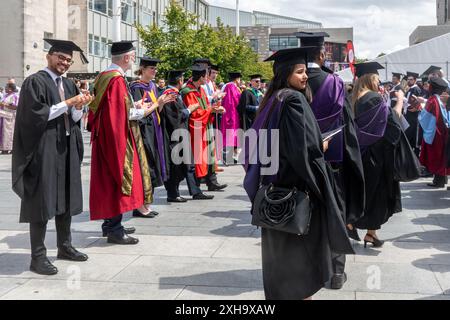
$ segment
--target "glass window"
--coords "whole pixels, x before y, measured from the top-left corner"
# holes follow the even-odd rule
[[[250,39],[250,45],[253,50],[253,51],[258,52],[259,50],[259,43],[258,39]]]
[[[102,13],[107,14],[107,0],[93,0],[94,4],[94,10]]]
[[[108,16],[111,17],[113,16],[113,0],[108,0]]]
[[[278,37],[270,37],[269,44],[270,50],[273,51],[278,51],[279,44],[278,39],[279,41]]]
[[[93,38],[92,34],[89,34],[89,54],[93,54],[94,50],[93,52]]]
[[[100,49],[101,51],[100,44],[100,38],[98,36],[94,36],[94,55],[99,56],[100,56]]]
[[[299,46],[298,39],[297,37],[289,37],[289,47],[297,47]]]
[[[130,24],[134,24],[135,20],[135,14],[136,2],[134,2],[130,0],[123,0],[122,3],[122,21]]]

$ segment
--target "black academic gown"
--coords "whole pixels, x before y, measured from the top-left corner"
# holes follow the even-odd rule
[[[395,107],[397,103],[397,99],[395,95],[395,92],[399,91],[403,91],[401,84],[397,84],[390,92],[391,106],[391,108],[393,108]]]
[[[158,154],[158,150],[156,136],[156,129],[152,115],[145,118],[140,120],[139,121],[139,125],[150,168],[151,178],[152,185],[154,188],[162,186],[164,182],[162,178],[162,165]],[[163,129],[163,135],[165,159],[166,173],[169,173],[169,165],[167,160],[170,154],[169,153],[168,145],[167,143],[169,139],[167,135]],[[134,101],[139,101],[143,99],[144,93],[143,89],[135,89],[137,90],[132,90],[132,94]]]
[[[51,106],[62,102],[55,83],[47,72],[41,71],[25,79],[22,87],[17,112],[14,137],[14,151],[12,159],[12,186],[14,191],[21,199],[20,223],[39,223],[46,222],[57,215],[62,215],[68,212],[73,216],[79,214],[83,211],[81,173],[81,164],[84,152],[82,135],[79,127],[69,114],[70,136],[66,136],[64,120],[64,114],[53,120],[48,121]],[[76,96],[80,92],[73,81],[63,78],[63,83],[66,99]]]
[[[167,142],[169,157],[165,159],[169,164],[171,182],[178,183],[182,181],[186,177],[187,169],[187,164],[175,164],[172,160],[171,154],[175,147],[180,143],[181,143],[181,139],[177,141],[172,141],[171,138],[174,131],[179,130],[188,130],[188,122],[189,118],[184,118],[182,111],[186,108],[180,96],[177,99],[177,100],[164,106],[163,112],[161,114],[162,118],[163,130],[165,131],[165,135],[169,138]],[[182,150],[179,154],[180,158],[184,156]],[[190,147],[190,140],[188,144]]]
[[[333,189],[335,188],[332,172],[326,163],[323,155],[321,133],[312,111],[304,96],[300,93],[292,90],[288,90],[281,109],[280,130],[279,169],[275,185],[288,188],[295,186],[300,190],[308,190],[313,206],[313,211],[309,234],[305,236],[299,236],[283,232],[262,228],[262,262],[264,285],[266,299],[273,300],[300,300],[311,296],[321,289],[333,274],[331,256],[332,251],[341,254],[349,254],[354,253],[347,236],[345,225],[341,215]]]
[[[394,150],[400,140],[401,130],[401,126],[398,120],[394,118],[393,111],[390,110],[387,126],[384,136],[378,141],[369,147],[363,154],[363,160],[365,179],[366,200],[365,215],[355,224],[358,229],[378,230],[394,214],[402,211],[400,183],[394,179]],[[356,118],[360,114],[380,104],[382,98],[378,93],[370,92],[359,99],[355,108]]]
[[[334,169],[337,187],[336,192],[340,201],[340,206],[345,214],[346,221],[349,225],[354,223],[363,216],[365,203],[364,190],[364,172],[357,135],[349,98],[347,97],[344,102],[343,117],[345,126],[344,131],[344,158],[342,163],[338,165],[334,165]],[[313,98],[328,76],[332,71],[326,68],[308,68],[308,83],[311,89]]]
[[[418,119],[420,111],[412,112],[408,110],[405,117],[410,126],[405,132],[405,133],[412,148],[416,150],[418,156],[418,150],[421,146],[422,140],[420,132],[420,127]],[[406,96],[407,100],[413,95],[420,97],[423,93],[417,85],[411,88],[408,92]]]
[[[245,90],[241,95],[239,103],[237,108],[239,115],[241,127],[244,131],[250,129],[256,116],[257,110],[252,110],[248,107],[253,106],[259,106],[258,96],[257,98],[250,90]]]

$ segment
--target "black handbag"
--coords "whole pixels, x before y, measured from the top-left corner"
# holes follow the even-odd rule
[[[312,205],[308,193],[303,192],[294,187],[293,189],[288,189],[276,187],[272,184],[261,186],[256,195],[252,210],[252,225],[256,226],[299,235],[307,235],[309,231],[312,211]]]
[[[410,182],[416,180],[420,177],[420,163],[416,155],[413,151],[407,138],[405,134],[402,129],[399,142],[395,149],[394,154],[394,180],[401,182]]]

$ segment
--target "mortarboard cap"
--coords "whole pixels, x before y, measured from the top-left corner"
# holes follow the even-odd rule
[[[324,32],[299,32],[295,34],[297,38],[300,38],[301,43],[301,47],[310,46],[317,47],[324,46],[325,42],[325,37],[330,37],[328,33]]]
[[[392,75],[400,79],[402,78],[403,74],[401,73],[393,72]]]
[[[240,72],[230,72],[229,75],[230,80],[234,80],[238,78],[242,78],[242,73]]]
[[[439,72],[441,69],[441,67],[435,66],[431,66],[426,70],[425,70],[423,74],[419,77],[424,78],[428,78],[428,77],[430,74]]]
[[[449,88],[449,86],[447,82],[444,79],[438,77],[431,79],[430,82],[429,82],[432,88],[433,89],[439,91],[444,91]]]
[[[254,74],[249,76],[250,80],[257,79],[259,78],[260,80],[262,77],[262,75],[260,74]]]
[[[211,66],[211,62],[210,59],[206,58],[197,58],[194,60],[194,64],[208,64],[206,65]]]
[[[367,62],[363,63],[355,64],[356,73],[355,71],[355,73],[358,78],[364,75],[369,74],[378,74],[378,70],[383,69],[385,69],[382,65],[377,62]]]
[[[136,49],[133,44],[137,40],[133,40],[127,41],[129,40],[122,40],[124,41],[108,43],[112,45],[111,50],[112,57],[113,56],[119,55],[123,54],[136,50]]]
[[[161,62],[161,60],[144,56],[140,58],[140,66],[144,67],[151,66],[156,66],[157,64]]]
[[[192,70],[192,74],[193,76],[198,75],[206,75],[207,69],[208,68],[204,66],[199,64],[194,64],[190,69]]]
[[[177,81],[177,79],[181,78],[184,74],[185,70],[169,70],[167,74],[167,78],[169,82],[173,82]]]
[[[419,74],[418,73],[410,72],[408,70],[407,75],[407,77],[412,77],[416,79],[419,78]]]
[[[211,65],[210,69],[211,67],[211,70],[220,71],[220,70],[219,66],[215,65]]]
[[[277,69],[283,66],[289,66],[299,64],[306,64],[308,59],[308,51],[314,47],[301,47],[299,48],[295,48],[283,49],[276,52],[271,56],[265,60],[265,62],[270,61],[274,61],[274,69]]]
[[[80,52],[80,55],[82,63],[85,64],[89,63],[89,62],[84,54],[83,50],[73,42],[71,41],[53,39],[45,38],[44,41],[48,43],[51,47],[49,51],[50,55],[54,52],[59,52],[71,55],[72,56],[73,55],[73,51],[77,51]]]

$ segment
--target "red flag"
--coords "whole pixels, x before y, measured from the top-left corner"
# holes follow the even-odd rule
[[[347,43],[347,56],[348,62],[352,71],[353,75],[355,75],[355,65],[354,67],[355,62],[355,58],[354,47],[353,42],[349,40]]]

